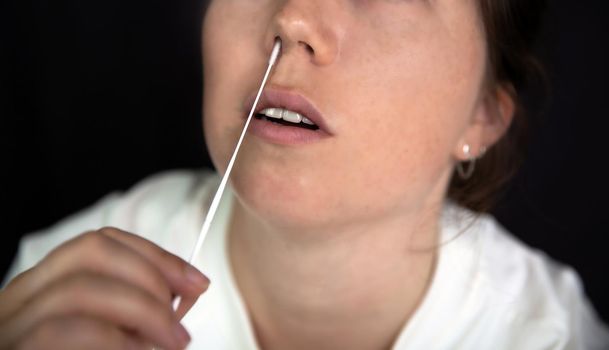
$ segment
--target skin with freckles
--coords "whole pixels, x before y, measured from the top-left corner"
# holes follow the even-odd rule
[[[482,114],[481,93],[486,63],[486,53],[480,20],[473,1],[439,1],[432,4],[424,1],[263,1],[228,0],[212,2],[206,19],[204,47],[205,63],[205,135],[215,164],[220,170],[224,169],[242,125],[242,104],[259,84],[274,37],[280,35],[284,42],[283,55],[268,86],[301,93],[317,106],[337,136],[318,144],[290,149],[248,139],[241,153],[237,167],[248,171],[235,171],[233,182],[244,202],[267,220],[272,219],[275,225],[291,225],[297,221],[308,226],[343,225],[374,214],[378,218],[385,215],[420,210],[433,188],[436,201],[443,196],[444,187],[438,183],[447,181],[456,157],[463,158],[461,147],[464,140],[477,152],[481,145],[490,145],[502,130],[468,130],[474,119]],[[291,201],[298,201],[298,207],[283,205]]]
[[[305,0],[211,0],[203,28],[204,75],[204,130],[212,161],[223,173],[243,124],[243,103],[259,85],[275,36],[283,39],[282,55],[266,88],[305,96],[320,112],[334,135],[306,145],[278,145],[249,134],[244,142],[230,180],[237,196],[230,232],[230,254],[238,284],[249,309],[259,342],[264,349],[334,348],[377,349],[388,348],[422,299],[433,273],[435,250],[411,249],[437,245],[438,217],[456,161],[467,159],[462,146],[468,144],[476,157],[483,147],[491,147],[503,134],[512,120],[513,102],[505,91],[489,83],[484,29],[475,0]]]

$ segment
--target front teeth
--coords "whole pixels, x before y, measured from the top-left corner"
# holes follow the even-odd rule
[[[286,110],[275,108],[268,108],[261,111],[260,114],[266,115],[268,117],[278,119],[282,119],[283,117],[283,112]]]
[[[291,111],[285,110],[282,111],[282,116],[283,120],[294,123],[298,123],[297,124],[301,122],[303,118],[303,116],[297,113]]]
[[[282,119],[289,122],[296,123],[300,123],[302,122],[311,125],[315,125],[312,121],[298,113],[284,109],[280,108],[268,108],[261,111],[260,113],[270,118],[278,119]]]

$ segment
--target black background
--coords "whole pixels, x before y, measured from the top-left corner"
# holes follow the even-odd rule
[[[47,226],[66,215],[86,206],[110,191],[126,189],[144,177],[164,169],[201,167],[209,164],[201,133],[201,109],[200,24],[202,13],[202,1],[116,0],[68,0],[40,1],[4,0],[0,5],[0,116],[2,203],[5,208],[1,213],[2,241],[0,272],[6,272],[22,234]],[[603,0],[550,3],[539,45],[539,53],[545,63],[552,85],[551,97],[541,123],[536,123],[527,160],[495,213],[502,223],[524,241],[575,267],[582,277],[588,295],[605,320],[609,319],[609,285],[606,280],[609,267],[609,222],[607,153],[609,105],[608,90],[607,18]]]

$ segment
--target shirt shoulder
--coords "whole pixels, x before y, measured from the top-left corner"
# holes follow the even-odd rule
[[[515,237],[490,216],[484,215],[479,220],[480,231],[479,250],[479,279],[480,285],[488,296],[485,305],[488,310],[496,310],[502,322],[499,323],[512,339],[514,348],[583,349],[609,349],[609,331],[596,314],[585,294],[582,282],[574,269],[553,259],[543,252],[527,245]]]
[[[108,214],[106,225],[115,226],[121,229],[135,233],[140,233],[148,238],[152,238],[163,230],[174,217],[191,207],[198,204],[215,187],[217,176],[213,172],[205,170],[200,171],[188,170],[174,170],[154,175],[143,180],[126,193]]]

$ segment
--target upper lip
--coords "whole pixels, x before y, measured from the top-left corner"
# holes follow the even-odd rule
[[[280,90],[281,89],[267,88],[263,92],[254,112],[256,114],[267,108],[281,108],[298,113],[309,119],[318,126],[320,130],[324,131],[329,134],[332,134],[319,110],[306,98],[298,93]],[[246,101],[245,105],[246,113],[249,113],[255,101],[256,94],[252,94]]]

